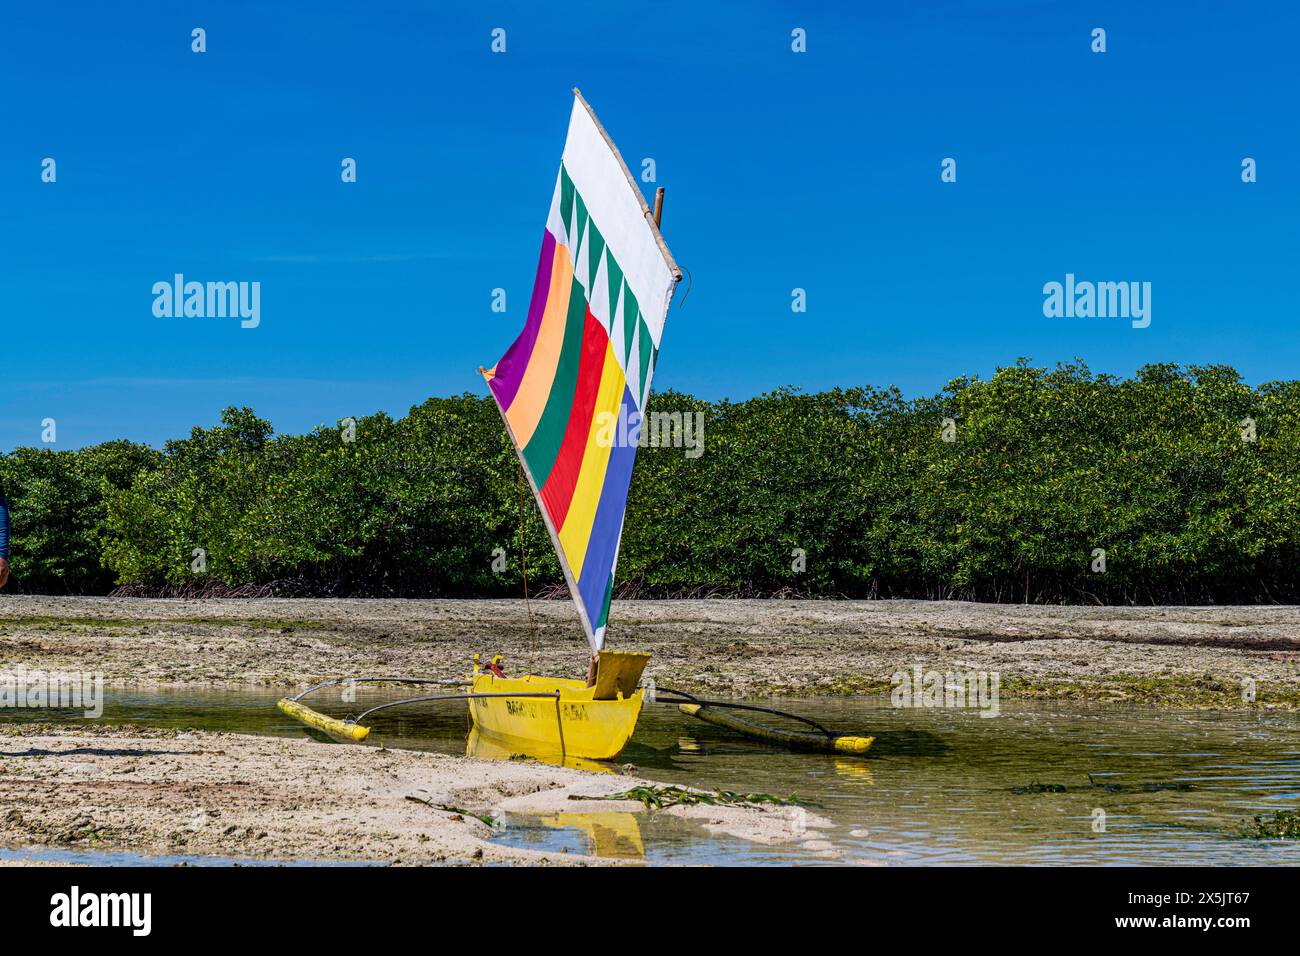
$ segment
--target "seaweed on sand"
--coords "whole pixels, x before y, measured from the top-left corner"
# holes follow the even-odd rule
[[[752,793],[744,794],[722,789],[711,792],[690,789],[674,786],[638,786],[625,791],[598,797],[570,795],[570,799],[627,800],[638,800],[648,809],[663,809],[678,805],[743,806],[773,805],[784,806],[804,805],[794,795],[784,798],[764,793]]]

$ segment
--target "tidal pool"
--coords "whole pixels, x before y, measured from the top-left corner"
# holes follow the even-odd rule
[[[1051,864],[1300,864],[1300,842],[1244,840],[1235,833],[1253,815],[1300,808],[1300,715],[1241,711],[1180,712],[1111,705],[1003,703],[999,717],[982,719],[976,711],[894,709],[885,698],[820,698],[768,701],[842,731],[876,735],[876,743],[865,758],[795,753],[740,739],[663,704],[648,705],[619,764],[632,764],[639,776],[677,785],[798,797],[833,826],[803,833],[792,843],[769,846],[715,836],[662,814],[595,814],[507,819],[495,839],[514,845],[672,863]],[[281,690],[108,690],[103,720],[166,727],[323,738],[275,709]],[[467,733],[464,703],[446,702],[385,711],[375,716],[370,744],[465,754]],[[342,717],[407,692],[363,687],[356,702],[344,703],[324,693],[309,700],[319,710]],[[76,722],[85,719],[74,712],[7,711],[6,720]]]

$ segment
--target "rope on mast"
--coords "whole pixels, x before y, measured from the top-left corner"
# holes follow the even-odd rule
[[[525,512],[522,461],[517,455],[517,471],[520,524],[519,540],[520,544],[521,570],[526,609],[529,621],[530,641],[530,655],[535,659],[537,648],[537,631],[528,593],[526,559],[525,528]]]

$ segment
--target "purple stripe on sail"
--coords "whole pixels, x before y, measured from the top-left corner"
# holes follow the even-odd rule
[[[620,445],[616,431],[616,442],[612,448],[578,584],[578,591],[594,628],[597,624],[602,610],[606,587],[617,552],[637,446],[634,439]],[[626,421],[637,407],[626,385],[618,422]]]
[[[525,326],[518,337],[497,364],[494,376],[488,384],[502,409],[508,411],[516,395],[528,364],[538,335],[550,288],[556,241],[548,230],[544,230],[544,238],[531,301]]]

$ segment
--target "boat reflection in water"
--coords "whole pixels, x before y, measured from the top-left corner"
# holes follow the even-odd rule
[[[645,858],[645,847],[637,815],[629,812],[610,811],[604,812],[548,814],[527,819],[551,830],[573,829],[582,832],[587,839],[589,855],[617,859],[640,860]],[[471,727],[467,738],[466,755],[473,758],[495,760],[533,760],[551,765],[591,771],[613,773],[615,768],[611,764],[573,756],[564,757],[557,751],[548,752],[533,742],[492,737],[481,733],[477,727]]]
[[[865,760],[848,758],[836,758],[834,762],[835,773],[838,777],[846,778],[855,785],[863,785],[870,786],[874,784],[871,766]]]
[[[570,755],[563,755],[558,749],[552,750],[536,741],[492,736],[483,733],[474,725],[469,732],[466,745],[466,756],[481,759],[505,761],[512,760],[533,760],[554,766],[561,766],[589,771],[611,773],[616,770],[613,764]]]
[[[588,854],[600,857],[623,859],[645,859],[645,848],[637,815],[629,812],[610,811],[590,813],[567,813],[540,817],[539,822],[544,826],[555,829],[578,829],[587,836],[589,845]]]

